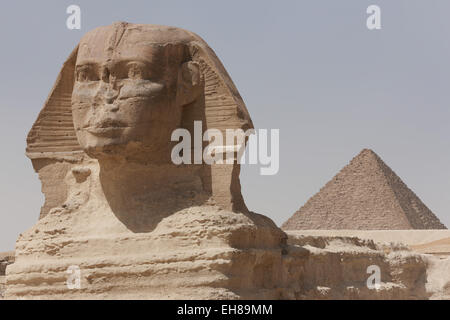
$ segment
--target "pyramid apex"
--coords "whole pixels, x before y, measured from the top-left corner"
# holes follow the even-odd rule
[[[371,149],[367,148],[363,148],[356,156],[354,156],[350,162],[350,164],[355,163],[367,162],[370,161],[370,162],[375,161],[382,161],[380,157]]]
[[[368,148],[364,148],[360,153],[361,154],[373,154],[377,155],[376,154],[373,150]]]
[[[371,149],[367,148],[365,148],[351,160],[350,163],[353,163],[358,162],[356,163],[363,162],[373,162],[371,161],[382,162],[384,165],[384,163],[380,156],[375,152]]]

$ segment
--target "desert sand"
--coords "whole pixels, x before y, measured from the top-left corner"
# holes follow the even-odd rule
[[[424,245],[437,241],[445,241],[450,235],[450,230],[287,230],[286,232],[290,235],[322,236],[357,237],[361,239],[372,240],[381,243],[401,243],[413,247]]]
[[[450,256],[450,237],[442,239],[422,244],[414,245],[409,246],[414,250],[414,251],[424,253],[437,255],[442,256]]]

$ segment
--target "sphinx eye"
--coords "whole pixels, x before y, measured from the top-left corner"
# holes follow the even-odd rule
[[[131,79],[145,79],[145,66],[143,63],[133,62],[128,64],[128,78]]]
[[[81,66],[77,68],[76,75],[76,80],[79,82],[98,81],[99,80],[98,77],[92,67],[88,66]]]

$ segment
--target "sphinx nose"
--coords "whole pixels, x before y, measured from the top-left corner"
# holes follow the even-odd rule
[[[118,90],[114,90],[113,88],[109,87],[106,92],[105,95],[105,102],[108,104],[112,104],[117,98],[119,93]]]
[[[107,111],[114,112],[118,111],[119,110],[119,106],[116,104],[111,103],[110,105],[109,103],[106,105]]]

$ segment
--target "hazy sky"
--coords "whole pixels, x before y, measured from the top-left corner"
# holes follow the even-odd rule
[[[177,26],[196,32],[213,48],[230,74],[244,100],[257,128],[280,128],[280,172],[274,176],[260,176],[257,166],[243,166],[241,176],[243,193],[250,210],[268,215],[278,224],[285,221],[363,148],[372,148],[403,180],[446,225],[450,227],[450,89],[450,4],[449,0],[419,1],[408,0],[384,1],[379,0],[237,1],[194,1],[16,1],[3,2],[0,12],[0,71],[0,135],[1,139],[0,176],[1,211],[0,228],[0,251],[12,250],[18,234],[36,223],[43,200],[38,178],[24,152],[26,135],[42,107],[62,64],[84,33],[93,28],[119,21]],[[366,9],[371,3],[381,6],[382,30],[369,31],[366,26]],[[81,30],[67,30],[66,25],[66,8],[72,4],[80,5],[82,12]]]

